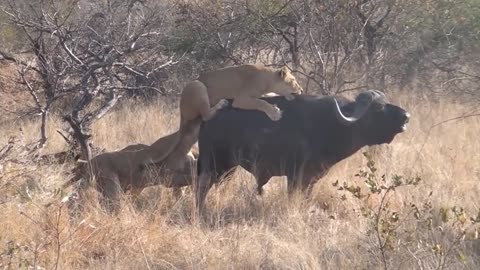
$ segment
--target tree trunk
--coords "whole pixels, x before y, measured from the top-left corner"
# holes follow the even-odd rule
[[[64,120],[68,122],[72,128],[73,130],[73,136],[75,140],[77,140],[80,146],[81,155],[81,159],[88,161],[90,161],[92,157],[91,147],[90,146],[90,142],[91,135],[84,131],[82,124],[77,121],[76,121],[69,115],[68,115],[64,117]]]

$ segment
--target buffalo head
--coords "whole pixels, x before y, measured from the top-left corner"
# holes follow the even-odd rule
[[[406,125],[409,120],[410,114],[403,109],[395,105],[388,103],[385,94],[377,90],[369,90],[359,94],[356,98],[354,102],[348,104],[341,109],[336,99],[334,99],[336,107],[337,119],[346,126],[355,126],[359,137],[363,137],[365,145],[370,145],[386,143],[390,143],[396,134],[400,133],[406,130]],[[350,116],[345,115],[342,110],[349,114]]]

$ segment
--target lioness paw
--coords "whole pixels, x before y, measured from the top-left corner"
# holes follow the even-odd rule
[[[272,111],[268,114],[267,114],[269,118],[273,121],[277,121],[281,119],[282,115],[282,111],[276,106],[272,106]]]
[[[229,104],[227,100],[225,99],[221,99],[217,104],[219,108],[223,108],[227,106]]]
[[[288,95],[285,95],[286,100],[289,101],[293,100],[295,98],[294,95],[290,94],[286,94]]]

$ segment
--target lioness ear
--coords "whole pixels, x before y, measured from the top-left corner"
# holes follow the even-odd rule
[[[285,66],[283,66],[278,72],[280,77],[283,78],[285,78],[288,72],[288,68]]]

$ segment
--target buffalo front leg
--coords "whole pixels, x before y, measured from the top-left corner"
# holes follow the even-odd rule
[[[235,98],[232,104],[232,107],[241,109],[254,110],[258,110],[263,112],[273,121],[277,121],[281,119],[282,113],[280,109],[276,106],[269,103],[263,100],[257,98],[245,96],[241,96]]]
[[[295,177],[288,177],[288,194],[290,199],[291,197],[295,191],[301,191],[301,192],[307,199],[311,198],[311,195],[313,187],[317,180],[317,178],[315,177],[307,176],[305,175],[300,178],[299,177],[293,178]]]
[[[262,196],[263,194],[263,186],[268,182],[271,177],[271,176],[263,174],[260,174],[256,176],[256,181],[257,187],[256,187],[258,196]]]
[[[297,191],[307,182],[304,171],[305,166],[302,162],[295,170],[287,175],[287,189],[289,198],[292,198],[291,197],[295,191]]]
[[[290,199],[293,195],[296,190],[298,190],[298,184],[296,183],[297,179],[296,178],[292,176],[288,176],[287,179],[287,188],[288,198]]]

